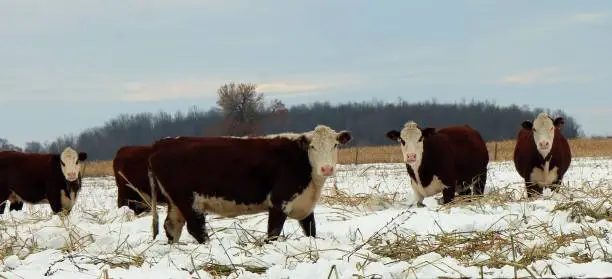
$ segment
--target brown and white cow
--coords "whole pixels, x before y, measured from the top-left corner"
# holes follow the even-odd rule
[[[136,215],[149,211],[149,205],[151,201],[151,195],[148,174],[148,160],[152,149],[152,145],[132,145],[128,146],[124,146],[118,149],[113,159],[113,170],[117,188],[117,207],[127,206],[134,211]],[[166,203],[165,199],[158,190],[158,202],[162,203]]]
[[[569,144],[567,140],[561,132],[561,128],[564,123],[564,119],[560,117],[552,119],[547,113],[543,112],[538,114],[533,122],[527,120],[521,123],[522,128],[518,132],[513,159],[515,167],[520,176],[524,179],[528,198],[536,194],[542,195],[545,186],[556,192],[561,182],[571,163],[572,156]]]
[[[334,174],[338,153],[338,146],[351,141],[351,134],[347,131],[337,132],[324,125],[318,125],[314,130],[303,133],[291,133],[249,138],[227,137],[203,137],[199,139],[168,139],[155,142],[153,146],[154,150],[150,157],[149,174],[152,189],[158,187],[168,201],[168,214],[163,226],[169,243],[176,243],[180,237],[183,225],[186,221],[188,232],[200,243],[206,242],[209,238],[205,225],[205,217],[208,212],[228,217],[265,212],[269,212],[267,231],[268,241],[279,236],[287,217],[298,220],[306,236],[316,236],[314,209],[326,179]],[[152,191],[153,239],[158,235],[158,222],[155,191]]]
[[[460,195],[466,195],[472,193],[476,195],[483,195],[487,178],[487,168],[489,157],[486,145],[479,132],[468,126],[452,126],[437,130],[433,128],[421,128],[413,121],[408,121],[400,131],[392,130],[385,134],[391,140],[399,142],[408,173],[411,179],[411,184],[418,206],[423,207],[423,198],[442,192],[443,198],[437,202],[445,205],[453,200],[456,192]]]
[[[68,146],[59,154],[50,153],[46,154],[25,153],[16,151],[0,151],[0,204],[0,215],[4,212],[6,199],[12,203],[8,210],[21,210],[24,201],[33,204],[48,203],[55,214],[60,213],[64,208],[69,214],[75,203],[82,184],[81,179],[81,169],[79,163],[87,159],[87,152],[78,152]]]

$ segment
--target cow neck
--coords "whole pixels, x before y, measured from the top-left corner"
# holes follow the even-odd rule
[[[311,174],[311,184],[317,188],[322,188],[327,178],[327,177],[322,176],[317,174],[314,168]]]
[[[75,192],[76,193],[78,189],[78,185],[81,185],[82,179],[83,178],[79,175],[76,181],[72,182],[71,182],[64,178],[66,184],[66,188],[68,192],[69,193],[65,193],[68,195],[73,192]]]
[[[551,150],[544,158],[536,148],[536,152],[538,155],[538,157],[542,159],[542,162],[543,166],[547,162],[551,161],[553,152],[552,147]]]

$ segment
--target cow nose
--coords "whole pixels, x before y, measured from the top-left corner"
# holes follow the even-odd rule
[[[407,156],[406,160],[409,162],[412,162],[416,161],[416,153],[408,153]]]
[[[324,176],[328,176],[332,174],[334,169],[332,166],[322,166],[321,168],[321,172]]]
[[[539,145],[540,149],[548,149],[550,147],[550,143],[547,141],[542,141],[538,143],[540,144]]]

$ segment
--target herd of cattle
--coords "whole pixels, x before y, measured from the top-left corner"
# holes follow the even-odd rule
[[[311,131],[300,133],[287,133],[257,137],[168,137],[143,146],[124,146],[117,151],[113,163],[117,189],[117,207],[128,206],[137,214],[150,211],[153,217],[153,239],[158,233],[157,203],[165,204],[169,209],[163,226],[169,243],[178,242],[185,222],[188,231],[200,244],[209,240],[204,219],[208,212],[228,217],[268,211],[267,242],[279,236],[287,217],[298,220],[306,236],[316,236],[314,209],[326,179],[334,174],[338,158],[338,147],[350,141],[353,137],[349,131],[337,132],[324,125],[318,125]],[[450,203],[456,195],[483,195],[487,178],[488,150],[479,132],[466,125],[438,129],[420,127],[411,120],[400,131],[390,130],[385,136],[399,144],[418,206],[423,207],[422,199],[443,192],[439,204]],[[24,202],[35,204],[48,203],[55,214],[62,212],[69,214],[81,189],[81,162],[87,160],[87,154],[68,147],[61,154],[35,154],[12,151],[0,151],[0,214],[4,213],[8,201],[10,205],[9,210],[21,210]],[[561,117],[554,119],[541,112],[534,121],[523,121],[518,132],[513,161],[518,174],[524,179],[527,195],[542,194],[545,186],[556,192],[570,164],[571,154],[569,144],[561,132],[563,121]]]

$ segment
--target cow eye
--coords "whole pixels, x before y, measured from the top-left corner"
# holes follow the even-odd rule
[[[61,166],[65,166],[65,164],[62,160],[61,162],[60,160]]]
[[[335,145],[334,143],[334,148],[337,148],[338,146],[337,142]]]

